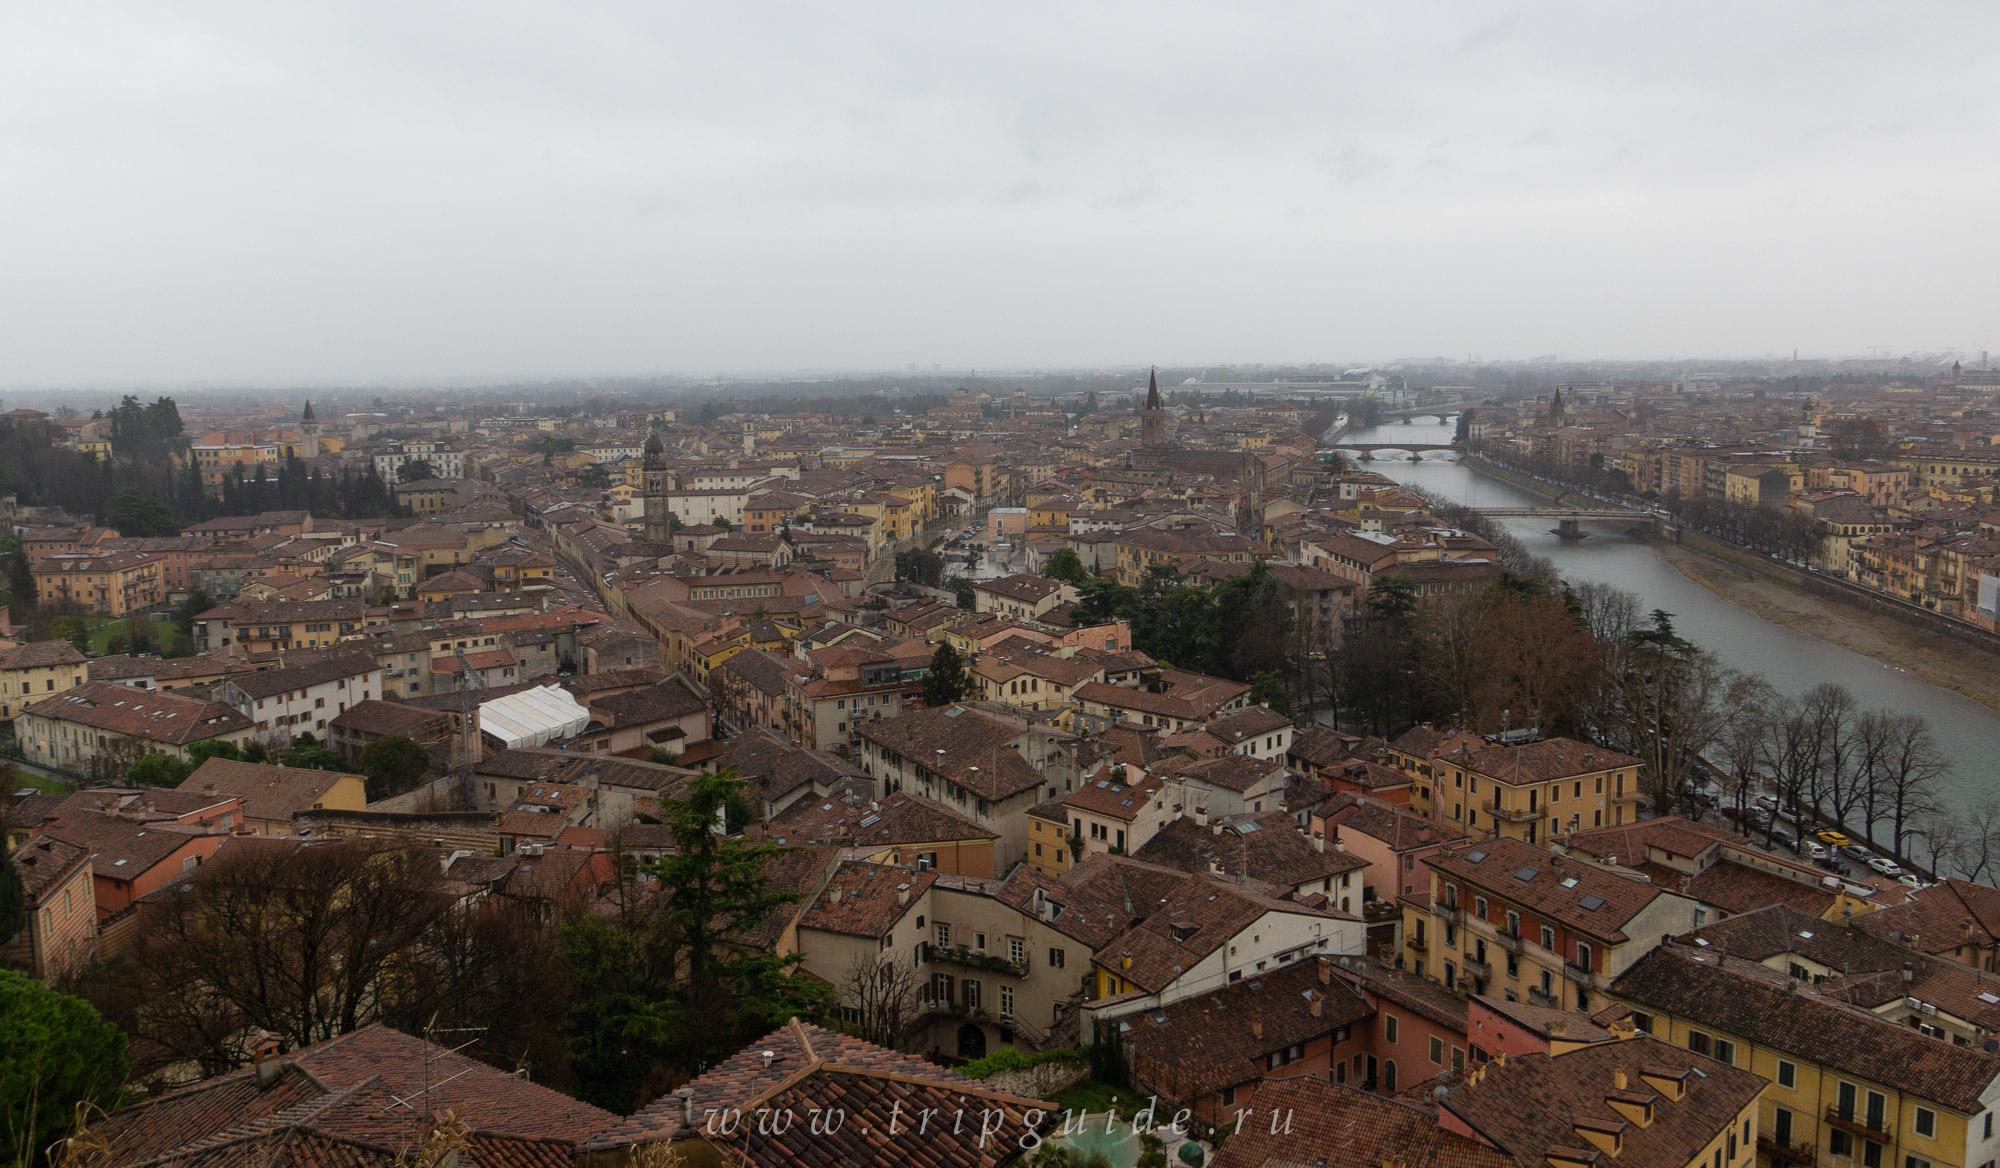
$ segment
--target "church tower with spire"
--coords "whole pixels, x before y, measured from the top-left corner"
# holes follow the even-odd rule
[[[1156,369],[1149,371],[1149,392],[1141,414],[1141,448],[1157,449],[1165,446],[1167,442],[1166,427],[1166,416],[1158,386]]]
[[[301,440],[301,454],[304,461],[311,461],[317,459],[320,453],[319,436],[319,426],[309,399],[305,403],[300,422]]]
[[[667,498],[667,472],[664,460],[664,449],[658,433],[654,432],[648,438],[643,449],[642,476],[642,489],[644,502],[644,543],[670,545],[673,538]]]

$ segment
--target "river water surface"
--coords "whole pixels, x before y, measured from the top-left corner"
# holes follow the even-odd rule
[[[1863,708],[1882,708],[1925,715],[1954,770],[1946,784],[1947,805],[1963,806],[2000,791],[2000,712],[1875,659],[1798,632],[1723,600],[1670,564],[1653,544],[1628,536],[1617,523],[1586,523],[1589,538],[1577,541],[1558,540],[1545,520],[1516,519],[1500,521],[1535,554],[1549,558],[1567,580],[1604,582],[1637,594],[1644,613],[1661,608],[1673,614],[1675,629],[1737,669],[1761,673],[1782,693],[1796,695],[1825,680],[1848,688]],[[1386,453],[1362,467],[1472,506],[1501,507],[1548,506],[1550,502],[1435,453],[1418,463]],[[1450,443],[1456,424],[1421,418],[1347,432],[1342,441]]]

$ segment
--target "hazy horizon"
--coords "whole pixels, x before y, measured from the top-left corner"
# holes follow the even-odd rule
[[[1995,167],[1984,148],[2000,106],[1986,68],[2000,43],[2000,10],[1970,5],[1680,5],[1640,14],[1596,5],[1234,8],[1124,4],[970,12],[914,4],[670,11],[635,3],[583,9],[453,4],[19,8],[0,18],[0,142],[6,153],[0,388],[13,395],[45,388],[464,387],[550,380],[1026,371],[1390,362],[1416,353],[1465,361],[1747,361],[1989,349]]]

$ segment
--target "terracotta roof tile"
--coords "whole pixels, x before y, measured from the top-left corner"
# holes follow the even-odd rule
[[[900,1055],[857,1039],[793,1021],[691,1082],[688,1102],[669,1094],[590,1142],[585,1150],[609,1149],[703,1133],[709,1117],[732,1109],[750,1117],[762,1108],[799,1118],[781,1135],[752,1122],[737,1126],[733,1135],[711,1135],[730,1160],[754,1168],[844,1168],[849,1165],[894,1164],[915,1168],[994,1168],[1015,1161],[1027,1110],[1050,1111],[1054,1105],[1003,1093],[911,1056]],[[972,1119],[980,1109],[1000,1109],[1014,1139],[985,1141],[923,1129],[906,1118],[926,1112],[951,1117],[963,1106]],[[836,1132],[816,1135],[805,1120],[814,1110],[843,1112],[845,1120]],[[684,1106],[694,1114],[692,1130],[684,1122]],[[767,1050],[773,1057],[768,1067],[762,1057]]]
[[[896,927],[897,923],[914,910],[914,903],[927,893],[936,878],[932,872],[851,860],[840,865],[824,888],[799,918],[800,928],[878,939]]]
[[[1263,1082],[1245,1105],[1256,1109],[1259,1114],[1290,1114],[1293,1129],[1272,1134],[1268,1124],[1247,1123],[1224,1143],[1212,1162],[1214,1168],[1284,1168],[1321,1164],[1343,1168],[1403,1163],[1414,1168],[1524,1168],[1523,1160],[1502,1151],[1440,1129],[1434,1116],[1411,1105],[1319,1079],[1303,1077]],[[1535,1160],[1524,1167],[1540,1168],[1541,1162]]]
[[[1784,984],[1772,984],[1762,967],[1752,966],[1759,976],[1724,966],[1721,958],[1677,945],[1656,948],[1613,982],[1612,997],[1640,1008],[1690,1019],[1772,1050],[1786,1053],[1973,1114],[1981,1109],[1980,1097],[2000,1072],[2000,1060],[1975,1048],[1963,1047],[1810,993],[1788,991]]]
[[[1345,980],[1332,976],[1330,960],[1323,957],[1238,981],[1218,990],[1124,1019],[1123,1041],[1133,1050],[1135,1072],[1170,1098],[1184,1100],[1264,1079],[1269,1055],[1355,1025],[1373,1016],[1374,1010]]]
[[[1579,1129],[1619,1132],[1619,1148],[1614,1161],[1621,1168],[1686,1168],[1719,1136],[1732,1129],[1740,1113],[1755,1102],[1767,1083],[1756,1074],[1643,1035],[1623,1041],[1595,1044],[1553,1055],[1539,1053],[1493,1060],[1472,1071],[1439,1105],[1487,1140],[1532,1165],[1560,1158],[1559,1148],[1593,1148]],[[1650,1108],[1651,1121],[1643,1124],[1630,1122],[1613,1106],[1612,1100]],[[1644,1076],[1656,1074],[1682,1083],[1678,1100],[1649,1084]]]
[[[1189,872],[1208,872],[1211,864],[1230,875],[1242,875],[1280,887],[1293,887],[1367,868],[1367,860],[1332,845],[1322,849],[1309,840],[1285,811],[1212,818],[1206,826],[1187,815],[1166,824],[1147,843],[1133,853],[1135,859],[1162,864]]]
[[[252,721],[225,704],[168,693],[142,690],[107,682],[88,682],[28,706],[24,713],[64,721],[138,738],[179,745],[232,734],[252,728]]]

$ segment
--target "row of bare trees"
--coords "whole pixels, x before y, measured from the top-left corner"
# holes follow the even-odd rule
[[[1421,599],[1391,579],[1376,582],[1366,608],[1339,639],[1300,639],[1292,652],[1291,683],[1308,702],[1329,700],[1346,722],[1386,735],[1419,721],[1492,732],[1523,727],[1595,741],[1642,759],[1648,795],[1661,810],[1686,806],[1702,775],[1718,770],[1742,803],[1768,787],[1787,809],[1855,828],[1903,856],[1921,844],[1939,868],[1966,869],[1978,863],[1987,842],[1940,812],[1940,789],[1950,770],[1927,720],[1916,714],[1861,709],[1853,694],[1829,682],[1796,697],[1780,696],[1762,676],[1732,668],[1677,633],[1668,612],[1643,613],[1634,594],[1600,583],[1567,584],[1530,563],[1484,592]],[[2000,840],[1995,840],[1989,865],[2000,869]]]
[[[1726,732],[1717,741],[1714,755],[1739,806],[1765,786],[1792,815],[1843,825],[1879,840],[1898,855],[1910,855],[1920,843],[1937,859],[1950,860],[1937,850],[1937,833],[1945,816],[1941,787],[1951,770],[1923,716],[1886,710],[1862,710],[1851,692],[1834,683],[1823,683],[1797,697],[1781,697],[1760,681],[1743,693]]]
[[[379,1020],[419,1034],[433,1024],[480,1029],[505,1021],[492,1035],[491,1058],[557,1077],[567,1060],[560,1023],[566,984],[555,924],[524,912],[491,908],[461,911],[434,852],[358,840],[300,843],[246,839],[233,842],[195,877],[144,904],[136,945],[120,958],[93,968],[74,988],[131,1037],[140,1077],[180,1067],[211,1076],[250,1061],[252,1039],[259,1030],[277,1035],[287,1049],[310,1045]]]

